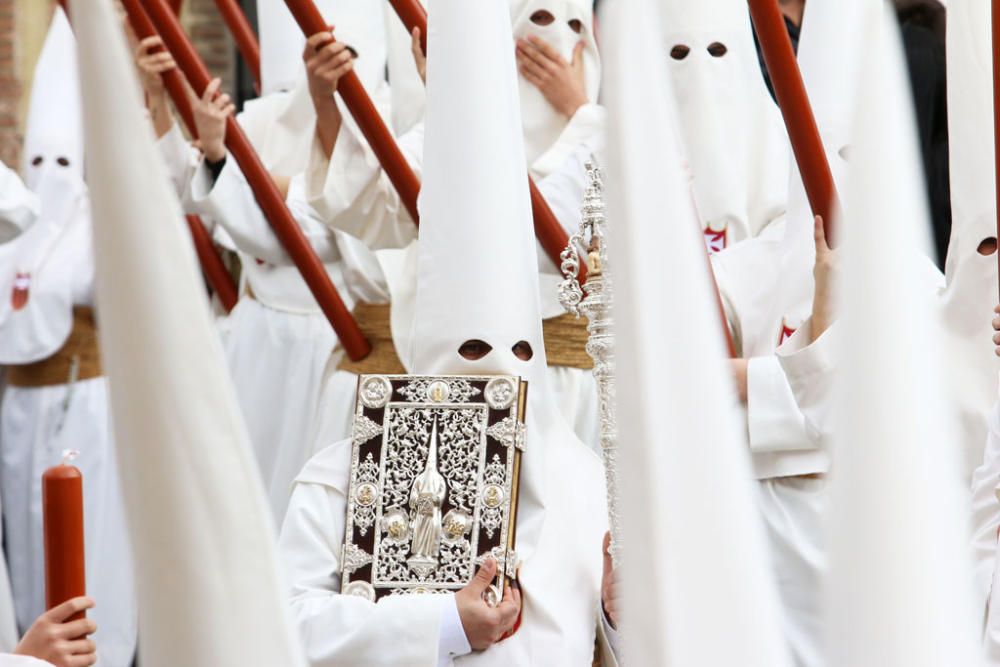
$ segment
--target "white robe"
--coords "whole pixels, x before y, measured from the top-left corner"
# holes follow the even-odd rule
[[[51,663],[31,657],[5,654],[0,654],[0,667],[52,667]]]
[[[343,441],[324,449],[309,462],[297,480],[278,544],[291,592],[292,613],[312,667],[412,667],[437,665],[444,604],[450,603],[448,596],[430,595],[390,596],[374,604],[356,597],[339,595],[341,551],[345,533],[351,442]],[[524,604],[522,625],[515,635],[482,652],[474,652],[453,661],[457,665],[510,665],[583,666],[592,664],[599,601],[597,595],[601,572],[599,544],[606,526],[606,509],[602,492],[603,476],[597,459],[581,449],[567,456],[557,443],[556,457],[562,456],[564,472],[551,476],[551,497],[546,497],[546,515],[539,544],[520,574]],[[537,590],[544,590],[545,600],[535,602]]]
[[[38,216],[40,208],[40,203],[36,195],[28,189],[17,174],[4,164],[0,162],[0,243],[4,243],[16,237],[32,224]]]
[[[798,276],[780,276],[785,220],[770,225],[763,234],[712,255],[712,264],[739,356],[748,360],[746,420],[747,436],[758,486],[758,504],[768,537],[773,566],[783,606],[785,634],[797,666],[806,667],[822,666],[822,588],[825,560],[822,533],[823,517],[827,503],[826,481],[822,476],[829,471],[829,458],[815,433],[810,431],[775,353],[790,331],[799,328],[810,313],[812,297],[811,281]],[[782,280],[799,280],[805,284],[780,314],[767,305],[774,299]]]
[[[6,387],[0,409],[0,491],[5,529],[5,544],[19,630],[24,633],[45,609],[42,516],[40,479],[46,469],[60,462],[64,449],[76,449],[81,453],[75,464],[83,473],[87,591],[97,604],[91,614],[99,628],[93,639],[98,643],[99,666],[106,667],[129,667],[136,651],[137,621],[132,564],[111,431],[106,378],[100,377],[75,383],[37,388]],[[70,227],[53,248],[39,275],[33,276],[28,308],[39,306],[35,317],[61,323],[73,305],[93,305],[93,276],[89,221],[86,212],[69,223]],[[0,340],[0,363],[28,362],[30,358],[15,360],[13,346]],[[3,256],[0,271],[15,271],[14,255]],[[17,242],[7,249],[17,252]],[[52,294],[65,289],[63,296]]]
[[[23,183],[18,175],[4,164],[0,163],[0,243],[10,241],[19,235],[36,220],[39,210],[38,198]],[[0,552],[0,651],[10,650],[17,644],[17,632],[14,608],[5,556]],[[0,400],[2,400],[3,378],[0,373]],[[2,526],[0,526],[0,543],[2,543]],[[0,512],[2,512],[2,502],[0,502]]]

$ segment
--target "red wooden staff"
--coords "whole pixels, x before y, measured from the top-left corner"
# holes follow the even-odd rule
[[[233,36],[241,55],[249,68],[254,79],[256,88],[259,94],[261,87],[261,72],[259,44],[254,31],[236,0],[215,0],[216,7]]]
[[[427,12],[423,5],[417,0],[388,0],[410,35],[415,27],[420,28],[421,34],[421,46],[425,55],[427,52]]]
[[[797,63],[778,0],[748,0],[750,11],[767,68],[813,213],[822,217],[827,240],[831,241],[833,214],[839,203],[834,181],[817,125]]]
[[[205,277],[217,295],[226,312],[230,312],[235,306],[238,300],[238,292],[235,282],[226,268],[201,220],[196,216],[185,216],[192,236],[193,243]],[[184,124],[193,138],[197,138],[197,131],[183,75],[175,68],[160,75]],[[157,35],[155,28],[137,0],[122,0],[129,14],[129,20],[136,35],[140,40]],[[174,9],[175,13],[180,10],[179,1]]]
[[[65,461],[45,471],[42,477],[43,526],[44,536],[46,609],[51,609],[68,600],[86,594],[83,499],[82,475],[79,470]],[[67,620],[81,619],[85,615],[82,610]]]
[[[567,247],[569,240],[568,234],[557,219],[529,174],[529,186],[536,237],[549,257],[557,267],[561,265],[561,253]],[[407,30],[411,35],[414,28],[420,28],[422,48],[425,54],[427,49],[427,12],[418,0],[390,0],[390,3]],[[579,278],[581,283],[586,279],[586,266],[581,262]],[[286,0],[291,7],[291,0]],[[312,0],[303,0],[310,3]]]
[[[246,136],[233,118],[227,119],[225,144],[239,165],[252,189],[259,206],[285,249],[299,270],[308,287],[337,334],[348,356],[353,360],[360,360],[370,352],[371,347],[343,302],[320,261],[286,206],[283,198]],[[196,93],[201,96],[211,80],[209,72],[181,28],[177,19],[164,0],[145,0],[144,5],[152,22]],[[131,18],[134,11],[135,0],[127,0],[124,5]]]
[[[394,139],[362,85],[356,73],[351,71],[337,82],[337,90],[398,193],[404,206],[415,223],[419,224],[419,216],[416,203],[420,187],[420,182],[406,161]],[[306,37],[329,31],[329,27],[311,0],[284,0]]]
[[[212,287],[227,314],[232,311],[238,301],[238,291],[232,276],[228,271],[213,243],[211,237],[199,216],[186,214],[185,218],[189,228],[195,250],[206,279]]]
[[[994,134],[995,156],[995,172],[997,215],[1000,216],[1000,0],[992,0],[992,13],[991,17],[992,27],[993,69]],[[1000,239],[1000,217],[997,217],[997,235]],[[1000,264],[1000,252],[998,252],[998,264]]]

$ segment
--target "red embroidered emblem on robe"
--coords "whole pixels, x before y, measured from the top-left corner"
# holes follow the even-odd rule
[[[30,287],[31,277],[30,273],[17,272],[14,279],[11,297],[12,308],[16,311],[22,309],[28,302],[30,294]]]
[[[778,343],[779,347],[787,340],[798,330],[798,329],[790,327],[783,321]]]
[[[721,231],[717,231],[707,227],[704,230],[705,241],[709,253],[712,254],[720,251],[726,248],[727,244],[727,228]]]

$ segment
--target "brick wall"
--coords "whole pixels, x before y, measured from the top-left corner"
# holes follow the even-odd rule
[[[182,18],[184,27],[212,74],[222,79],[222,90],[233,94],[236,76],[235,47],[227,28],[219,15],[213,0],[185,0]]]
[[[19,106],[21,95],[21,82],[17,66],[17,51],[16,0],[0,0],[0,160],[9,165],[15,166],[19,164],[21,140],[19,126]]]

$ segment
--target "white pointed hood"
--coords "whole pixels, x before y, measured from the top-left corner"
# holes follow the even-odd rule
[[[589,0],[512,0],[511,5],[512,32],[515,39],[526,39],[530,36],[540,37],[556,50],[566,62],[571,62],[576,44],[580,41],[584,42],[583,62],[586,92],[590,102],[597,102],[601,77],[601,67],[594,26],[593,3]],[[537,87],[518,73],[518,85],[527,164],[532,164],[554,145],[569,120],[552,106]],[[554,19],[549,23],[548,14]]]
[[[947,57],[948,109],[959,111],[949,114],[949,137],[952,225],[946,268],[947,286],[942,296],[941,311],[951,352],[950,395],[955,398],[960,416],[966,475],[982,462],[988,414],[996,397],[997,376],[1000,364],[990,341],[992,310],[997,301],[997,255],[979,255],[978,246],[985,239],[996,236],[996,208],[994,176],[993,108],[990,24],[990,3],[976,0],[955,0],[949,5],[947,25]]]
[[[47,211],[53,211],[51,198],[58,195],[62,202],[83,191],[84,159],[79,81],[74,37],[65,13],[58,6],[54,12],[47,36],[35,70],[25,133],[23,174],[26,185],[44,199]]]
[[[516,76],[509,23],[498,27],[478,28],[471,24],[486,22],[485,17],[461,27],[438,21],[430,27],[438,41],[429,52],[423,182],[419,202],[421,221],[412,363],[416,372],[488,372],[517,374],[531,381],[533,389],[544,382],[546,364],[541,325],[537,263],[521,131],[518,92],[512,77]],[[457,353],[462,342],[476,339],[484,340],[494,349],[481,361],[469,362]],[[528,362],[517,360],[511,348],[521,340],[530,343],[535,356]],[[441,12],[451,21],[458,11]]]
[[[411,355],[413,373],[507,373],[529,380],[525,450],[522,460],[516,548],[522,560],[520,578],[525,599],[524,619],[517,634],[484,652],[460,659],[459,664],[584,664],[592,651],[601,563],[600,543],[605,527],[602,479],[598,462],[579,442],[557,412],[548,389],[539,304],[537,263],[521,129],[514,54],[506,0],[432,0],[429,10],[426,125],[415,311]],[[482,340],[493,349],[479,361],[464,360],[458,350],[467,340]],[[520,361],[511,349],[522,340],[532,346],[532,360]]]
[[[286,597],[279,582],[274,535],[262,485],[226,366],[179,204],[172,193],[144,111],[134,68],[111,0],[78,0],[75,24],[79,46],[87,147],[92,188],[103,360],[108,373],[115,441],[120,444],[118,463],[133,548],[143,637],[138,659],[149,667],[172,665],[211,665],[218,667],[306,664],[286,618]]]
[[[726,233],[728,245],[757,234],[785,211],[789,168],[789,145],[779,110],[766,89],[754,44],[747,4],[739,0],[664,0],[662,4],[669,76],[672,80],[680,122],[683,152],[693,175],[693,189],[702,225],[707,229]]]
[[[0,246],[0,364],[23,364],[46,358],[61,348],[71,330],[74,296],[89,295],[92,272],[90,258],[89,205],[84,177],[84,157],[79,84],[74,36],[62,8],[56,7],[34,75],[23,153],[24,182],[38,197],[41,205],[39,217],[33,227],[12,242]]]
[[[930,248],[929,223],[907,75],[894,19],[886,10],[881,20],[870,23],[865,36],[867,58],[857,96],[855,143],[851,156],[851,190],[845,198],[846,214],[842,227],[842,325],[841,372],[837,377],[842,429],[835,434],[828,541],[830,566],[827,664],[833,667],[979,665],[977,614],[973,612],[964,484],[959,479],[954,427],[941,400],[946,356],[927,352],[943,349],[927,288],[914,278],[913,259]]]
[[[256,0],[261,56],[261,94],[265,96],[276,92],[292,90],[305,79],[305,69],[302,57],[306,39],[283,0]],[[374,80],[384,73],[386,50],[381,8],[367,0],[314,0],[315,5],[327,22],[335,25],[336,38],[349,44],[358,54],[356,69],[370,92]]]
[[[625,626],[629,664],[785,667],[790,662],[781,632],[777,597],[765,548],[763,527],[755,505],[747,443],[740,436],[734,391],[725,366],[725,353],[697,219],[687,192],[661,34],[657,29],[655,3],[648,0],[616,0],[607,18],[607,97],[611,119],[609,261],[615,280],[618,436],[624,527]]]

